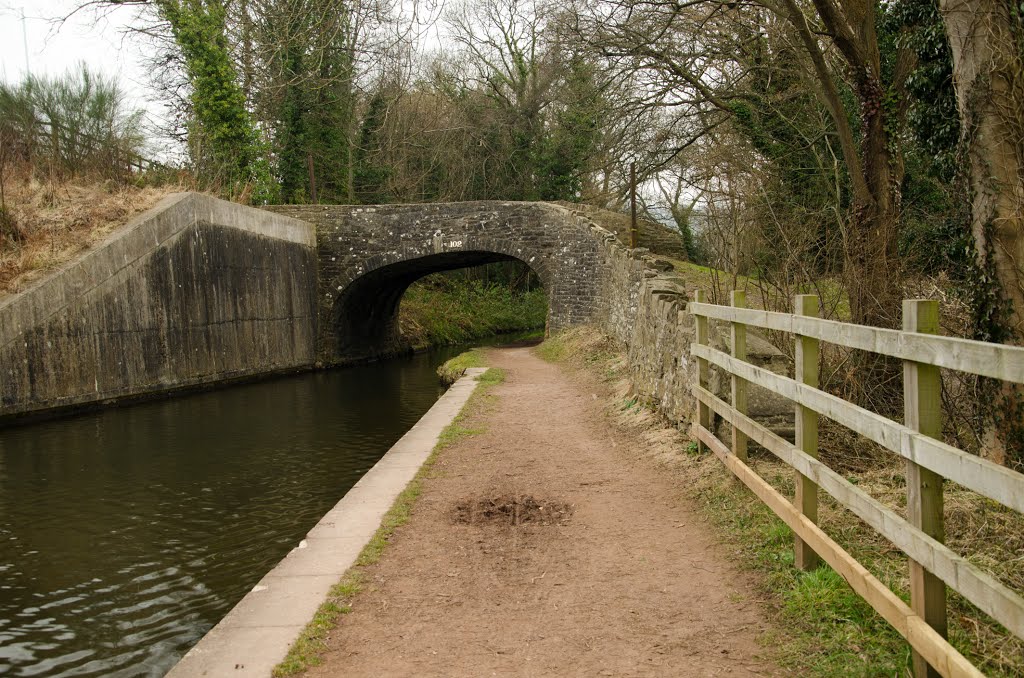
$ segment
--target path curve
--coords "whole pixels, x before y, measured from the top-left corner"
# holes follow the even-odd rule
[[[757,642],[767,624],[739,574],[679,489],[608,422],[598,398],[584,382],[543,361],[525,347],[490,351],[488,363],[508,370],[507,381],[491,390],[497,404],[468,422],[487,431],[464,439],[442,453],[408,524],[397,532],[381,561],[367,571],[367,587],[332,634],[324,664],[310,671],[311,676],[488,676],[493,675],[762,676],[779,674]],[[477,500],[520,498],[521,524],[490,515]]]

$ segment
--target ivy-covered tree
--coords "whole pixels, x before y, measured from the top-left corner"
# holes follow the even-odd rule
[[[1024,166],[1024,5],[1018,0],[938,0],[952,56],[952,71],[960,120],[961,143],[968,169],[971,204],[971,230],[980,280],[992,281],[980,327],[987,332],[983,337],[1024,346]],[[1024,467],[1024,386],[1005,383],[996,424],[998,439],[991,440],[992,456]]]
[[[378,91],[371,98],[361,126],[359,142],[355,150],[354,171],[355,197],[358,202],[364,204],[384,204],[391,201],[387,188],[387,182],[391,170],[380,162],[382,150],[382,135],[386,122],[388,99],[383,91]]]
[[[168,22],[175,41],[181,53],[191,91],[191,119],[189,125],[189,148],[200,177],[232,196],[250,195],[252,201],[259,203],[274,199],[275,185],[270,173],[266,151],[247,109],[245,100],[230,53],[226,33],[226,8],[223,0],[157,0],[156,4],[161,17]]]
[[[314,181],[319,202],[346,203],[353,201],[352,150],[357,96],[353,89],[355,36],[350,4],[341,0],[260,0],[249,5],[255,27],[251,34],[253,68],[259,71],[254,95],[255,105],[271,132],[276,170],[281,183],[283,202],[300,203],[312,199]]]

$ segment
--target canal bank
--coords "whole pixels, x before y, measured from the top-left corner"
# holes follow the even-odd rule
[[[326,638],[319,662],[300,675],[322,678],[339,676],[634,675],[781,675],[761,643],[771,626],[753,591],[696,508],[653,457],[657,449],[610,424],[604,410],[609,386],[542,361],[528,348],[487,350],[487,364],[505,370],[506,380],[489,390],[486,406],[474,408],[460,426],[474,433],[445,448],[435,462],[407,522],[394,533],[383,556],[374,564],[357,567],[362,588],[339,603],[350,608]]]
[[[435,371],[438,364],[465,349],[453,347],[340,370],[315,372],[126,406],[0,430],[0,675],[161,676],[276,565],[369,469],[443,395]]]
[[[385,514],[431,454],[443,431],[456,417],[471,395],[484,368],[471,368],[434,405],[355,485],[285,558],[258,583],[168,674],[169,678],[189,678],[201,676],[236,676],[240,678],[269,676],[276,665],[284,659],[288,651],[338,580],[356,561],[357,557],[377,531]]]

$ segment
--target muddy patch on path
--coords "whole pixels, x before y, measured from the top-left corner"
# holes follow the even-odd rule
[[[457,502],[451,512],[452,523],[467,525],[505,525],[509,526],[534,525],[562,525],[568,522],[573,512],[573,506],[567,503],[535,497],[529,494],[493,491],[482,496],[464,498]]]

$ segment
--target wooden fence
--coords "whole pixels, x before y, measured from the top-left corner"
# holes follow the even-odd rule
[[[111,140],[98,138],[79,130],[71,130],[63,126],[40,120],[34,120],[26,125],[20,136],[20,145],[11,139],[0,139],[14,148],[8,154],[16,157],[20,154],[27,160],[33,159],[35,155],[48,153],[62,162],[72,165],[94,155],[105,156],[104,161],[109,164],[111,170],[128,174],[139,174],[164,167],[161,163],[148,159],[132,151],[111,147]]]
[[[912,649],[915,675],[976,676],[984,675],[946,641],[946,587],[950,587],[1019,637],[1024,639],[1024,598],[943,544],[943,479],[949,479],[1019,512],[1024,512],[1024,475],[941,442],[940,367],[1024,384],[1024,348],[938,336],[938,305],[936,301],[910,300],[903,302],[903,330],[890,330],[820,319],[816,295],[797,295],[793,314],[746,309],[743,292],[732,292],[732,306],[711,305],[700,291],[688,306],[696,320],[696,340],[690,351],[697,361],[698,382],[692,388],[698,402],[692,431],[701,445],[712,452],[795,532],[795,565],[805,570],[814,567],[820,557],[907,640]],[[904,366],[905,421],[901,424],[818,389],[819,345],[821,341],[901,359]],[[817,459],[819,415],[824,416],[907,459],[907,519],[870,496]],[[819,487],[905,553],[910,563],[911,602],[909,606],[816,525]],[[785,377],[746,362],[746,330],[749,326],[791,333],[795,342],[795,378]],[[747,416],[747,384],[756,384],[794,402],[796,415],[796,444],[791,444]],[[747,440],[754,441],[796,470],[796,491],[792,501],[778,492],[747,464]],[[709,318],[731,323],[731,355],[709,347]],[[710,364],[731,375],[731,404],[715,396],[707,387]],[[732,426],[731,447],[718,439],[712,430],[712,413],[716,413]]]

